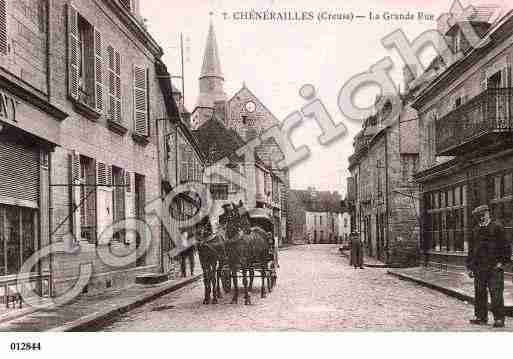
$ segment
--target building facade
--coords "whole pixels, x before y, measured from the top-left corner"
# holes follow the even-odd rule
[[[54,296],[64,293],[75,284],[82,263],[92,263],[92,277],[83,289],[84,293],[92,294],[111,288],[120,288],[132,284],[137,275],[162,271],[161,227],[158,221],[151,222],[148,232],[132,235],[122,228],[112,229],[111,225],[127,218],[145,219],[147,203],[161,196],[161,179],[159,175],[157,120],[166,117],[165,101],[156,75],[156,63],[162,55],[162,50],[148,32],[140,15],[138,1],[65,1],[27,0],[1,2],[0,30],[3,35],[0,40],[1,103],[0,164],[0,233],[3,271],[0,276],[7,280],[20,269],[21,263],[38,249],[53,243],[62,249],[42,261],[33,274],[43,278],[39,285],[53,290]],[[132,258],[130,265],[105,264],[98,254],[107,247],[118,256]],[[151,241],[148,250],[140,250],[145,239]]]
[[[493,26],[476,15],[469,22],[482,38],[484,46],[473,49],[465,39],[463,31],[457,24],[449,28],[442,29],[453,53],[461,51],[461,55],[452,64],[447,64],[444,68],[417,97],[413,105],[419,112],[420,169],[415,176],[422,189],[422,229],[421,244],[427,264],[446,268],[463,270],[472,229],[475,223],[471,213],[474,208],[482,204],[488,204],[492,211],[492,216],[505,226],[507,238],[511,240],[513,219],[512,200],[513,190],[513,164],[511,135],[512,121],[511,71],[513,55],[513,14],[509,12]]]
[[[359,233],[364,243],[366,254],[388,263],[402,261],[406,256],[408,262],[413,262],[416,251],[419,222],[418,213],[417,186],[412,177],[418,167],[417,129],[417,120],[416,111],[410,106],[411,92],[400,96],[401,111],[394,119],[392,116],[392,106],[390,101],[377,99],[375,114],[365,120],[361,130],[354,139],[354,153],[349,159],[349,170],[352,176],[348,181],[348,199],[353,209],[353,230]]]
[[[318,191],[314,188],[309,188],[306,190],[291,190],[289,197],[289,207],[294,209],[291,212],[292,220],[291,233],[294,243],[323,244],[327,244],[340,243],[344,237],[341,230],[343,227],[342,214],[344,211],[342,204],[342,199],[338,192]]]

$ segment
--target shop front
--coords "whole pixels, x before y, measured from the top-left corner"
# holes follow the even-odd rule
[[[450,269],[463,270],[472,234],[472,229],[476,223],[471,213],[474,208],[482,204],[486,204],[490,207],[492,218],[504,225],[506,238],[512,241],[513,209],[513,154],[510,149],[490,156],[485,156],[469,161],[453,160],[418,174],[418,179],[423,188],[422,248],[426,256],[427,263],[444,269]]]
[[[0,89],[0,302],[8,307],[16,303],[21,304],[16,287],[18,276],[29,283],[41,296],[51,295],[51,267],[50,258],[45,258],[20,276],[24,263],[40,249],[50,244],[50,156],[58,141],[60,120],[64,119],[67,115],[49,105],[43,111],[41,102],[36,106],[18,98],[19,89],[15,94]]]

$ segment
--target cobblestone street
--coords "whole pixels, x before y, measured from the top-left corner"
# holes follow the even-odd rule
[[[274,330],[279,331],[408,330],[452,330],[456,331],[475,330],[494,330],[491,326],[477,328],[468,324],[468,320],[473,316],[473,306],[430,289],[387,275],[386,269],[378,268],[354,269],[349,266],[347,260],[338,254],[337,246],[329,245],[295,246],[280,253],[280,267],[277,287],[267,298],[261,299],[259,295],[259,281],[255,280],[256,286],[252,295],[252,305],[246,307],[241,296],[238,305],[230,304],[231,296],[226,294],[217,305],[203,305],[203,285],[200,281],[130,312],[101,330],[114,331],[193,331],[197,330],[234,331]],[[512,321],[507,317],[506,330],[512,330]]]

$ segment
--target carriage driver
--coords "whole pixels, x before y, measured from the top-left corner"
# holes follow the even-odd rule
[[[219,226],[224,228],[228,222],[231,216],[231,211],[232,207],[230,203],[226,203],[222,205],[222,207],[224,211],[218,218],[218,222]]]

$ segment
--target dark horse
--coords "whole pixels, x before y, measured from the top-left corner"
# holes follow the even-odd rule
[[[248,271],[253,276],[253,270],[255,266],[259,267],[262,274],[261,298],[265,297],[265,282],[268,264],[272,259],[272,236],[259,227],[251,227],[248,214],[241,203],[239,206],[233,204],[231,219],[227,225],[227,233],[228,239],[226,243],[226,247],[227,259],[234,287],[234,295],[232,301],[235,305],[238,301],[238,287],[237,272],[240,270],[242,274],[244,289],[245,305],[251,304],[248,288]]]
[[[203,304],[217,304],[218,300],[221,296],[220,285],[220,279],[217,275],[218,269],[222,267],[226,261],[226,245],[225,234],[221,231],[217,233],[213,234],[209,218],[205,217],[199,225],[199,237],[200,239],[197,244],[197,248],[201,266],[203,271],[203,279],[205,291]],[[212,301],[211,298],[211,291],[212,293]]]

